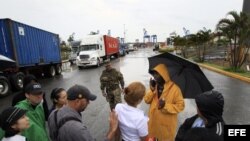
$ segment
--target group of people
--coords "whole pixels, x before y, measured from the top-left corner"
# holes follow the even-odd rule
[[[4,135],[3,141],[16,140],[39,140],[48,141],[50,140],[47,131],[45,123],[46,122],[51,110],[59,108],[66,104],[67,101],[66,92],[63,88],[56,88],[52,90],[51,95],[51,99],[54,105],[49,110],[47,102],[45,98],[45,94],[41,86],[34,75],[26,75],[24,79],[24,89],[19,93],[13,97],[12,103],[12,107],[6,109],[1,113],[0,120],[0,127],[5,131],[0,131],[0,140]],[[7,120],[11,118],[11,122]],[[20,132],[24,137],[20,136]]]
[[[225,124],[222,117],[224,104],[223,96],[218,91],[211,91],[198,95],[195,99],[197,107],[197,114],[190,118],[186,119],[177,132],[178,113],[184,110],[185,106],[184,100],[180,88],[170,79],[167,67],[162,64],[157,65],[150,73],[153,77],[149,83],[149,90],[140,82],[133,82],[125,87],[122,73],[113,68],[110,63],[105,64],[106,69],[102,73],[100,79],[102,95],[105,97],[110,106],[109,125],[109,129],[106,135],[103,139],[105,141],[118,140],[127,141],[190,141],[199,141],[211,138],[215,141],[223,140],[223,125]],[[51,99],[54,105],[49,109],[41,86],[33,76],[28,75],[24,80],[24,91],[16,96],[13,100],[13,107],[8,108],[3,111],[0,116],[0,126],[3,131],[0,131],[4,137],[2,141],[69,141],[93,141],[95,140],[84,123],[81,114],[87,107],[90,102],[95,100],[97,96],[91,93],[89,89],[81,85],[74,85],[67,90],[60,88],[53,89],[51,93]],[[148,117],[142,110],[137,107],[143,100],[150,105]],[[121,93],[124,93],[124,97],[125,103],[122,103]],[[47,131],[46,124],[48,120],[49,131]]]

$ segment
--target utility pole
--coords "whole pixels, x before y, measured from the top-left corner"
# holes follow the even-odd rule
[[[243,7],[242,12],[247,13],[249,16],[250,14],[250,0],[244,0],[243,5]],[[246,65],[248,71],[250,71],[250,69],[249,65]],[[250,42],[250,40],[247,41]],[[249,51],[248,54],[249,56]],[[246,62],[247,62],[247,61],[246,60]]]
[[[126,43],[126,39],[125,38],[126,36],[125,25],[124,23],[124,43]]]

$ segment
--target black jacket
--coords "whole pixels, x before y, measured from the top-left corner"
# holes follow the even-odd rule
[[[189,131],[191,129],[194,122],[198,116],[199,115],[196,115],[192,117],[185,120],[185,121],[180,127],[176,136],[175,141],[183,141],[184,138],[188,130]],[[207,127],[206,125],[205,129],[206,127],[211,134],[215,134],[214,133],[218,135],[221,139],[223,141],[224,137],[224,123],[225,125],[224,121],[220,121],[222,122],[215,123],[213,126]]]
[[[217,134],[223,141],[224,135],[224,125],[225,123],[222,117],[224,105],[224,99],[222,95],[219,92],[215,91],[211,91],[198,95],[195,99],[195,100],[197,107],[201,114],[207,121],[206,125],[205,126],[211,134]],[[199,115],[196,115],[192,117],[185,120],[185,122],[181,125],[177,134],[176,139],[175,141],[182,141],[187,131],[192,128],[192,126],[198,116]]]

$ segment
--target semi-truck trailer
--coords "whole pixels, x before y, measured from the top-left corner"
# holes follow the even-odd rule
[[[13,90],[19,90],[23,88],[23,79],[25,74],[40,73],[44,74],[47,76],[52,77],[57,74],[61,74],[62,71],[61,66],[61,59],[60,46],[59,35],[38,28],[22,23],[9,19],[0,19],[0,55],[4,56],[11,59],[15,61],[15,65],[10,67],[8,66],[2,66],[5,64],[0,64],[2,69],[0,71],[0,97],[7,95]]]

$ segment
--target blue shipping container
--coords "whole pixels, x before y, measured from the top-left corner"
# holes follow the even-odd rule
[[[40,65],[52,64],[61,63],[61,58],[59,40],[59,35],[30,26],[25,24],[21,23],[8,19],[0,19],[0,54],[1,54],[10,58],[16,61],[17,62],[17,66],[22,67]]]

